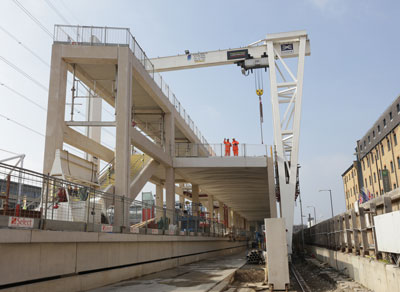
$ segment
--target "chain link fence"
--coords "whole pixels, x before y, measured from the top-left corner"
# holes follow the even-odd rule
[[[227,228],[227,222],[212,217],[201,204],[195,204],[188,201],[176,204],[174,209],[168,209],[164,206],[157,206],[155,200],[133,200],[126,197],[106,193],[91,187],[21,168],[6,164],[0,163],[0,227],[33,228],[37,229],[126,233],[149,234],[184,235],[225,236],[248,236],[247,232],[243,230],[234,228]]]

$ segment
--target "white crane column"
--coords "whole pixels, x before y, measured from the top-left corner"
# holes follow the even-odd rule
[[[296,189],[300,126],[302,90],[304,66],[304,62],[306,51],[307,34],[303,32],[292,34],[277,34],[277,38],[281,46],[285,46],[284,39],[286,35],[288,42],[293,42],[294,37],[299,43],[299,49],[297,69],[297,76],[294,76],[289,67],[284,61],[282,57],[274,47],[274,37],[267,37],[267,45],[269,61],[271,97],[273,115],[274,133],[274,143],[276,147],[276,159],[278,167],[280,195],[281,217],[285,218],[288,252],[292,254],[292,239],[295,195]],[[288,171],[290,177],[286,177],[285,166]],[[277,74],[279,72],[280,80],[278,83]],[[282,67],[277,66],[279,61]],[[285,111],[281,116],[281,110]]]

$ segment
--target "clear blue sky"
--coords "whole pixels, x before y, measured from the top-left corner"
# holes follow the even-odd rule
[[[238,47],[243,46],[265,37],[266,33],[305,29],[309,33],[312,55],[306,58],[300,147],[301,185],[304,206],[313,205],[317,207],[317,217],[325,219],[330,216],[329,197],[327,193],[318,193],[318,189],[331,188],[333,192],[335,214],[345,209],[341,174],[351,164],[356,140],[361,137],[384,110],[400,92],[399,74],[400,60],[398,55],[400,51],[399,25],[400,1],[303,0],[288,1],[105,1],[57,0],[51,2],[71,24],[128,27],[150,57],[173,55],[188,49],[192,52]],[[210,143],[220,143],[224,137],[236,137],[241,143],[259,144],[258,103],[254,90],[254,76],[244,77],[236,66],[227,66],[163,74],[168,83]],[[1,0],[0,5],[0,26],[16,37],[36,54],[49,63],[52,40],[11,0]],[[24,129],[0,117],[0,148],[27,154],[26,167],[41,171],[42,166],[44,138],[39,135]],[[39,132],[45,133],[46,113],[4,87],[0,85],[0,113]],[[10,61],[47,87],[49,78],[49,69],[0,29],[0,56]],[[47,92],[27,79],[0,60],[0,82],[20,92],[43,106],[47,106]],[[19,0],[51,33],[55,23],[66,23],[48,5],[44,0]],[[272,143],[271,109],[267,85],[267,93],[264,97],[264,135],[268,144]],[[296,210],[295,222],[301,218]]]

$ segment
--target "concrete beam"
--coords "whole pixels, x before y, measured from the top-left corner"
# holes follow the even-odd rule
[[[116,126],[116,122],[114,121],[67,121],[65,122],[67,126],[75,126],[92,127],[114,127]]]
[[[205,167],[209,168],[218,167],[267,167],[267,161],[266,157],[205,157],[183,158],[179,157],[173,159],[173,164],[175,168],[192,168]]]
[[[102,145],[82,134],[70,128],[64,124],[63,130],[64,134],[64,142],[68,144],[84,151],[98,158],[108,162],[112,161],[114,158],[114,152],[108,148]]]
[[[130,199],[135,199],[139,193],[152,176],[156,171],[159,165],[160,165],[157,161],[153,160],[147,164],[137,175],[131,183],[130,186]]]
[[[153,158],[162,164],[166,166],[172,166],[172,160],[170,156],[165,153],[161,147],[152,142],[143,135],[137,130],[135,128],[131,127],[130,132],[132,145],[133,145]]]

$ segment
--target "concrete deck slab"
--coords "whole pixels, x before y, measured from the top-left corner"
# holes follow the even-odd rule
[[[194,263],[163,271],[132,280],[125,281],[115,284],[96,289],[90,291],[94,292],[113,291],[117,292],[138,291],[146,292],[149,291],[186,291],[208,291],[239,268],[245,264],[246,260],[245,253],[241,252],[231,256],[213,258]]]

